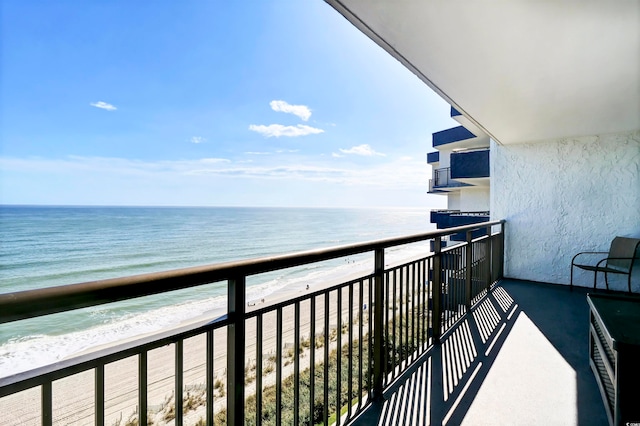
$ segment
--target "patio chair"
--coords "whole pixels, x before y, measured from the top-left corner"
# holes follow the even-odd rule
[[[631,294],[631,275],[635,259],[640,259],[637,255],[637,250],[640,243],[640,239],[621,237],[615,237],[612,242],[610,247],[609,252],[582,252],[575,255],[572,260],[571,265],[571,273],[570,290],[573,286],[573,271],[575,267],[585,270],[594,272],[594,281],[593,288],[596,289],[597,275],[598,272],[604,272],[606,289],[609,290],[608,281],[608,273],[619,274],[624,274],[628,275],[628,290]],[[587,255],[590,254],[605,254],[608,256],[601,259],[595,264],[576,263],[577,258],[582,255]]]

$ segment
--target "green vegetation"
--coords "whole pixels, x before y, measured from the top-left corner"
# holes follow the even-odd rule
[[[291,375],[283,379],[281,385],[281,406],[276,408],[276,385],[265,386],[262,390],[261,419],[263,425],[273,425],[276,421],[276,413],[280,412],[282,424],[293,424],[294,415],[298,414],[300,425],[324,425],[325,407],[324,395],[325,366],[324,362],[315,364],[313,378],[309,367],[299,374],[299,406],[296,414],[294,407],[295,376]],[[359,371],[359,340],[351,341],[352,353],[349,355],[349,343],[342,345],[339,351],[336,347],[329,353],[328,370],[328,404],[326,408],[329,424],[335,423],[337,412],[343,415],[369,391],[373,374],[369,369],[369,334],[363,336],[362,351],[362,361],[363,371]],[[419,306],[416,310],[410,309],[401,318],[397,315],[385,325],[385,333],[389,337],[383,346],[385,354],[387,371],[391,371],[410,356],[427,337],[426,331],[421,326],[419,336],[417,331],[411,332],[414,315],[421,311]],[[187,391],[183,403],[184,414],[206,405],[206,390]],[[245,425],[256,425],[257,405],[256,395],[250,395],[245,402]],[[303,357],[313,341],[316,349],[324,347],[326,338],[322,335],[317,336],[301,339],[297,352]],[[175,419],[175,404],[172,396],[165,401],[161,419],[166,423]],[[264,376],[274,372],[278,361],[276,355],[271,355],[265,359],[266,364],[263,369]],[[297,350],[292,347],[284,351],[282,361],[285,366],[293,362]],[[256,364],[245,367],[245,384],[255,381]],[[224,380],[216,379],[213,386],[217,397],[223,397],[226,391]],[[226,425],[226,410],[222,409],[214,415],[214,425]],[[138,426],[138,416],[134,413],[123,426]],[[328,341],[332,342],[337,341],[337,329],[330,329]],[[342,326],[340,332],[348,335],[349,327]],[[349,370],[352,371],[351,393],[349,391]],[[196,425],[206,424],[205,418],[200,417]],[[358,383],[362,380],[362,395],[358,394]],[[314,387],[314,395],[310,394],[312,380]],[[120,420],[113,426],[120,426]],[[340,353],[340,364],[338,362],[338,353]],[[402,333],[402,346],[399,342]],[[338,364],[341,368],[338,376]]]

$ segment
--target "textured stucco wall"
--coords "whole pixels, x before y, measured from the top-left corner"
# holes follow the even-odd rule
[[[506,246],[505,277],[568,284],[571,259],[578,251],[607,251],[614,236],[640,237],[640,130],[630,133],[571,138],[541,142],[500,146],[492,142],[491,151],[491,211],[493,219],[506,219]],[[634,291],[640,291],[640,265],[636,264],[632,280]],[[593,274],[580,273],[576,278],[579,285],[591,285]],[[621,290],[626,288],[626,276],[613,276],[614,287]]]

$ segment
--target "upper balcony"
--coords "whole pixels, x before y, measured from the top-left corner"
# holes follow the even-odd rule
[[[464,183],[476,185],[488,185],[490,174],[490,154],[489,149],[476,150],[457,152],[453,152],[450,156],[451,179]]]
[[[432,136],[432,146],[435,148],[445,148],[449,150],[465,148],[481,148],[489,146],[489,137],[484,135],[480,136],[477,136],[463,126],[458,126],[456,127],[433,133]]]
[[[429,180],[429,193],[445,192],[449,192],[459,190],[461,187],[470,186],[472,185],[466,183],[455,180],[452,178],[451,169],[450,167],[446,168],[442,168],[434,170],[434,178]]]
[[[0,424],[7,425],[65,423],[112,425],[128,418],[132,424],[192,424],[196,419],[203,424],[343,424],[348,425],[463,424],[605,424],[608,418],[590,365],[589,314],[584,289],[507,280],[503,279],[504,247],[504,221],[495,221],[447,230],[312,251],[53,288],[0,295],[0,324],[154,294],[159,294],[218,281],[227,281],[228,313],[88,352],[50,365],[0,379]],[[248,276],[366,253],[371,254],[372,272],[349,277],[289,299],[250,307],[245,301],[245,283]],[[385,262],[385,253],[394,246],[432,241],[436,252],[392,264]],[[442,249],[439,243],[454,232],[470,235],[462,244]],[[481,238],[470,238],[478,228],[487,231]]]
[[[427,163],[431,164],[438,163],[440,160],[440,152],[438,151],[433,152],[427,153]]]

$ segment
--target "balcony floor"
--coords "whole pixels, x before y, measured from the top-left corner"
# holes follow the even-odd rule
[[[385,393],[382,401],[376,402],[352,424],[358,425],[441,425],[607,425],[608,421],[602,400],[588,360],[588,308],[585,288],[574,288],[572,293],[568,287],[504,279],[492,291],[490,295],[475,306],[466,318],[443,336],[441,345],[434,347],[397,380]]]

